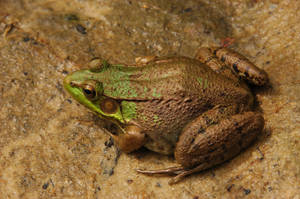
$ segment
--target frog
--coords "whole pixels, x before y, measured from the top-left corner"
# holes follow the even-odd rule
[[[112,124],[114,128],[105,130],[112,138],[120,150],[126,153],[130,153],[144,147],[151,151],[166,155],[173,155],[177,165],[172,167],[153,170],[149,169],[136,169],[137,172],[149,175],[160,174],[173,175],[169,182],[171,184],[177,183],[187,176],[213,167],[233,158],[250,145],[263,130],[264,126],[264,119],[261,112],[255,111],[254,95],[249,86],[264,86],[268,81],[268,76],[266,72],[258,67],[241,54],[231,49],[223,47],[200,47],[193,58],[182,56],[168,56],[164,57],[150,56],[136,58],[136,64],[112,64],[100,59],[97,67],[79,70],[66,76],[63,83],[65,90],[78,102],[104,120]]]

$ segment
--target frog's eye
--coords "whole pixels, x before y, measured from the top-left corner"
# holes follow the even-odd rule
[[[99,104],[102,111],[107,114],[112,114],[116,112],[117,112],[118,108],[118,104],[115,100],[108,98],[104,99],[99,103],[101,104]]]
[[[90,100],[94,100],[97,96],[97,94],[95,90],[94,86],[90,85],[85,85],[82,89],[85,96]]]

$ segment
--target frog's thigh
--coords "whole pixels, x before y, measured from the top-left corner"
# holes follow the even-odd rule
[[[200,116],[190,123],[183,131],[176,146],[175,153],[175,157],[178,163],[180,163],[184,168],[189,168],[197,166],[202,170],[213,166],[231,158],[249,145],[253,141],[257,134],[261,132],[264,125],[264,119],[259,113],[251,112],[245,112],[241,114],[234,115],[226,119],[222,120],[218,123],[210,126],[204,130],[201,124],[206,119]],[[201,167],[202,164],[206,165]]]

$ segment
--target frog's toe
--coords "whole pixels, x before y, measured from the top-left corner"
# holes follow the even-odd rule
[[[189,169],[183,169],[182,171],[178,172],[178,174],[176,176],[169,180],[169,182],[168,182],[170,185],[178,183],[180,181],[187,176],[192,174],[195,173],[199,172],[207,168],[208,166],[208,164],[206,163],[202,163],[204,164],[201,164],[193,168]]]
[[[180,181],[187,176],[197,172],[201,171],[206,168],[207,168],[207,163],[203,163],[193,168],[188,169],[181,166],[177,167],[171,167],[163,169],[157,170],[148,170],[138,169],[136,170],[137,172],[149,175],[158,174],[176,175],[176,176],[170,179],[169,182],[170,185],[178,183]]]
[[[168,167],[170,168],[160,169],[154,170],[150,170],[136,169],[137,172],[150,175],[155,174],[176,174],[180,173],[185,169],[182,167]]]
[[[180,173],[185,169],[182,167],[169,167],[169,168],[154,170],[150,170],[136,169],[137,172],[150,175],[155,174],[176,174]]]

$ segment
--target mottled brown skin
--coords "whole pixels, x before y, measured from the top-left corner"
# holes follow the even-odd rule
[[[162,95],[156,99],[137,101],[137,113],[138,117],[132,121],[143,129],[143,133],[147,135],[146,147],[153,151],[165,154],[173,154],[180,134],[185,126],[191,121],[203,113],[217,106],[223,105],[225,107],[237,103],[236,110],[230,112],[230,115],[249,110],[253,100],[253,96],[243,81],[236,80],[235,82],[230,79],[216,73],[208,67],[197,60],[184,57],[178,57],[174,58],[165,58],[148,63],[149,71],[143,70],[143,77],[139,76],[141,73],[135,73],[135,80],[139,84],[143,84],[143,81],[139,81],[137,76],[144,80],[146,73],[151,82],[145,82],[150,85],[152,90],[156,89],[156,92]],[[197,81],[198,77],[202,77],[202,84]],[[224,111],[229,114],[229,110],[227,107]],[[152,65],[158,70],[151,70]],[[155,122],[155,116],[158,116]],[[168,76],[165,78],[162,76]]]
[[[146,114],[149,116],[159,115],[161,119],[158,123],[152,122],[148,120],[138,120],[136,121],[142,128],[148,139],[145,146],[151,150],[166,154],[174,153],[176,161],[182,166],[158,170],[138,170],[139,172],[149,174],[165,173],[178,174],[169,183],[176,183],[186,175],[206,169],[223,162],[237,155],[240,151],[248,146],[262,130],[264,126],[264,120],[260,113],[253,112],[253,96],[244,80],[260,86],[266,83],[268,80],[266,73],[254,65],[240,54],[224,48],[214,49],[202,48],[197,55],[195,60],[184,57],[150,61],[158,65],[164,64],[163,68],[169,69],[182,67],[181,75],[176,76],[169,80],[169,83],[161,85],[163,91],[171,91],[166,95],[166,98],[138,103],[140,115]],[[202,77],[202,83],[196,84],[196,77]],[[167,89],[174,85],[179,88]],[[186,75],[190,75],[190,77],[183,77]],[[161,74],[151,74],[154,76]],[[203,81],[207,78],[207,82]]]

